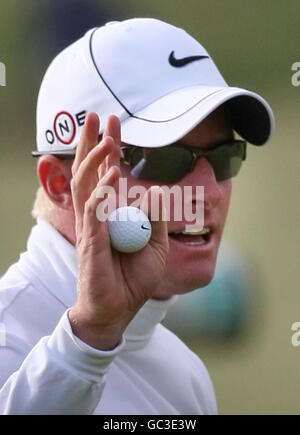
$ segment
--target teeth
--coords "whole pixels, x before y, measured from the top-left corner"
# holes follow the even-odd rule
[[[190,230],[186,231],[185,230],[181,231],[173,232],[173,234],[193,235],[197,236],[200,235],[204,235],[210,233],[211,230],[209,228],[205,227],[203,229],[199,231],[199,230],[191,228]]]
[[[187,242],[184,244],[191,246],[197,246],[205,244],[205,240],[202,238],[203,239],[197,242],[191,242],[193,241],[189,242]]]

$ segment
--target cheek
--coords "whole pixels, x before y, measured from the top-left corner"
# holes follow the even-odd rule
[[[222,186],[224,197],[225,200],[228,204],[230,201],[231,194],[232,188],[232,180],[230,179],[223,181]]]
[[[220,211],[221,211],[223,215],[223,220],[225,224],[225,222],[230,202],[232,187],[232,181],[233,180],[229,179],[219,183],[219,187],[221,192]]]

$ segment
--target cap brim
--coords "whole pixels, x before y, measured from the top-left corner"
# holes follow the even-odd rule
[[[54,155],[58,157],[66,157],[66,158],[70,157],[74,157],[74,156],[76,152],[76,148],[71,148],[73,149],[56,150],[46,151],[39,151],[35,150],[31,152],[31,155],[34,157],[39,157],[45,155]]]
[[[137,146],[156,147],[168,145],[179,140],[222,104],[226,103],[231,115],[233,129],[245,140],[255,145],[262,145],[268,141],[274,131],[274,118],[272,110],[266,101],[257,94],[240,88],[228,87],[219,88],[215,87],[196,86],[179,90],[163,97],[140,111],[129,117],[122,122],[122,142]]]

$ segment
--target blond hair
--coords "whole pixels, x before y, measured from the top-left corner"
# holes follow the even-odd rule
[[[42,186],[40,186],[37,190],[35,199],[31,213],[31,214],[34,219],[41,218],[45,220],[50,223],[51,222],[51,218],[52,212],[55,206],[49,198]]]

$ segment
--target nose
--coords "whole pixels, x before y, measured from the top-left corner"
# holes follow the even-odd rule
[[[204,186],[204,209],[208,211],[214,208],[220,201],[222,196],[222,192],[218,183],[215,176],[214,171],[210,163],[206,158],[202,157],[197,162],[194,168],[190,173],[186,175],[182,181],[183,185],[196,186]],[[193,201],[197,200],[197,198],[193,197]]]

